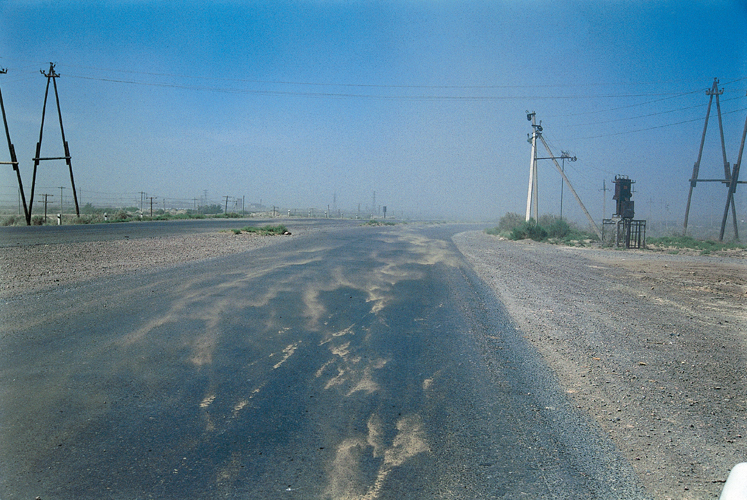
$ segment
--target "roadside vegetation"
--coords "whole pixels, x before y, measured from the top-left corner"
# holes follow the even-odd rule
[[[363,226],[394,226],[395,224],[394,222],[386,221],[371,219],[361,225]]]
[[[678,236],[667,236],[647,239],[647,248],[651,250],[665,251],[674,254],[689,252],[697,252],[701,255],[708,255],[712,253],[721,253],[733,250],[747,251],[747,245],[735,241],[727,242],[720,242],[712,240],[703,240],[694,238],[690,236]]]
[[[291,234],[283,224],[274,226],[268,225],[260,227],[247,226],[243,228],[239,229],[231,229],[232,232],[237,235],[243,233],[257,234],[262,236],[285,235],[289,235]]]
[[[80,217],[63,216],[65,224],[82,224],[113,223],[143,221],[181,220],[190,219],[221,218],[243,218],[242,214],[233,212],[224,213],[220,205],[212,205],[200,206],[195,210],[189,209],[177,212],[160,209],[154,209],[151,216],[150,210],[144,210],[142,214],[137,206],[120,208],[102,207],[104,208],[94,207],[89,203],[80,208]],[[27,225],[24,215],[8,215],[0,218],[0,226]],[[32,215],[32,225],[57,225],[56,213],[48,213],[46,220],[43,215]]]
[[[575,223],[569,223],[565,220],[551,215],[542,215],[538,222],[531,218],[528,222],[520,214],[509,212],[500,218],[498,226],[485,230],[489,234],[499,236],[511,240],[531,239],[535,241],[572,246],[586,246],[594,241],[598,241],[596,234],[579,229]]]

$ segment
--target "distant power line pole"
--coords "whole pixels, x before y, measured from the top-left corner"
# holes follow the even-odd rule
[[[63,211],[63,190],[66,189],[62,186],[59,187],[60,191],[60,214],[62,217]]]
[[[603,187],[600,191],[604,192],[603,193],[603,215],[602,219],[605,219],[606,215],[606,192],[611,190],[607,188],[606,187],[606,180],[603,180]]]
[[[576,155],[571,157],[569,151],[561,151],[561,157],[562,163],[561,168],[564,173],[564,163],[566,159],[573,162],[577,161]],[[564,182],[561,181],[560,205],[560,218],[562,221],[563,215],[563,194]]]
[[[153,200],[158,198],[156,197],[151,196],[150,198],[149,196],[150,204],[150,216],[152,219],[153,215]]]
[[[231,197],[226,195],[222,197],[225,198],[225,205],[224,214],[228,213],[227,211],[228,199]]]
[[[48,198],[51,197],[53,197],[53,195],[47,194],[46,193],[42,195],[44,198],[44,220],[46,224],[47,214]]]

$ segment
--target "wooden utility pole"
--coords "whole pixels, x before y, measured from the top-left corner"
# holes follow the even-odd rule
[[[44,202],[43,200],[44,206],[44,223],[46,224],[48,209],[48,198],[52,197],[55,195],[47,194],[46,193],[41,195],[44,197]]]
[[[698,182],[717,182],[726,184],[729,188],[727,196],[727,203],[731,205],[732,211],[735,239],[738,239],[738,232],[736,211],[731,189],[732,179],[732,173],[726,157],[726,153],[722,121],[719,98],[723,93],[724,89],[718,90],[718,79],[715,77],[712,86],[706,93],[709,97],[709,101],[705,118],[705,122],[701,138],[698,156],[693,168],[693,172],[690,181],[690,185],[686,207],[683,231],[686,235],[693,190],[696,186]],[[712,104],[715,96],[723,159],[724,175],[724,179],[699,179],[699,171]],[[720,240],[722,240],[723,234],[723,226],[722,228]],[[734,171],[738,173],[738,169]]]
[[[602,239],[602,235],[600,230],[587,210],[567,177],[554,156],[543,136],[540,133],[539,137],[550,156],[558,171],[561,175],[571,191],[588,220],[591,226],[601,241]]]
[[[736,215],[734,207],[734,196],[736,189],[738,183],[746,183],[738,180],[740,171],[740,167],[743,156],[745,141],[747,137],[747,120],[746,118],[743,134],[741,140],[737,161],[734,166],[731,174],[725,209],[720,230],[719,241],[723,241],[726,222],[728,215],[729,205],[731,204],[733,214],[735,237],[736,240],[738,240],[737,224]]]
[[[28,226],[31,225],[31,214],[29,209],[28,209],[23,188],[19,167],[14,147],[11,141],[8,124],[1,92],[0,93],[0,108],[2,115],[10,156],[10,162],[0,162],[0,164],[10,164],[17,175],[17,179],[19,187],[19,194],[23,205],[24,215]],[[0,74],[6,74],[8,69],[0,69]]]
[[[54,71],[54,63],[50,63],[50,67],[48,72],[40,71],[47,79],[39,138],[37,145],[35,158],[33,158],[34,164],[31,193],[29,200],[29,216],[31,213],[35,187],[35,183],[37,168],[41,160],[65,160],[69,170],[75,206],[76,214],[79,218],[80,214],[74,180],[69,147],[65,137],[60,105],[56,82],[56,78],[61,76]],[[41,157],[41,149],[45,117],[50,81],[53,83],[58,113],[60,128],[64,150],[64,156],[60,157]]]
[[[606,219],[606,192],[611,190],[607,188],[606,187],[606,180],[603,180],[603,187],[601,190],[603,193],[603,215],[602,219]]]

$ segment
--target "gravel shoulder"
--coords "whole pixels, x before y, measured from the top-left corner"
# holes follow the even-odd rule
[[[230,231],[217,231],[206,233],[145,238],[58,244],[47,244],[4,247],[0,253],[0,298],[5,298],[16,294],[41,291],[96,278],[150,270],[186,262],[219,257],[279,243],[290,236],[262,236],[250,233],[235,234]]]
[[[591,415],[629,461],[654,499],[688,499],[717,498],[732,466],[747,459],[747,369],[747,261],[744,253],[727,257],[671,255],[662,252],[561,247],[531,242],[511,242],[477,231],[458,234],[453,239],[477,273],[494,289],[525,338],[537,348],[576,405]]]

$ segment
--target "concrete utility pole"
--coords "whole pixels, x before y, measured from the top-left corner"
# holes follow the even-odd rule
[[[542,125],[536,123],[536,114],[533,110],[530,114],[527,110],[527,120],[532,122],[533,132],[528,135],[528,141],[531,145],[531,154],[530,165],[529,182],[527,200],[525,217],[525,221],[529,221],[532,217],[536,222],[538,219],[538,204],[537,161],[537,150],[536,146],[538,134],[542,133]]]
[[[537,196],[537,170],[536,165],[538,159],[551,159],[555,165],[557,170],[560,174],[579,204],[587,218],[592,228],[601,240],[603,235],[583,204],[559,163],[542,135],[542,128],[541,123],[536,125],[536,113],[527,111],[527,119],[532,122],[533,132],[529,135],[528,140],[532,145],[532,156],[530,170],[530,176],[526,216],[525,220],[528,221],[531,217],[530,210],[533,206],[533,215],[536,222],[538,219]],[[541,141],[549,155],[549,158],[537,158],[537,140]]]
[[[141,215],[143,211],[143,201],[145,196],[146,198],[147,194],[148,193],[140,191],[142,192],[139,192],[140,196],[140,211]]]
[[[229,213],[227,212],[228,198],[229,200],[230,196],[224,196],[225,200],[225,207],[224,214],[225,214]]]
[[[156,197],[151,196],[150,198],[149,196],[150,204],[150,216],[152,219],[153,215],[153,200],[158,198]]]

